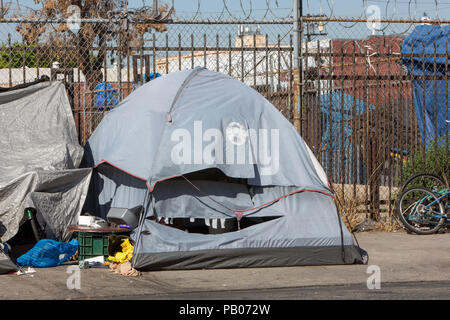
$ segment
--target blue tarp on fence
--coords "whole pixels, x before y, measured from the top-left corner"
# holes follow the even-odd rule
[[[408,37],[404,40],[401,51],[404,66],[406,67],[410,75],[417,76],[442,76],[449,75],[450,71],[450,58],[448,54],[450,50],[450,26],[426,25],[421,25],[416,27]],[[416,79],[412,80],[413,92],[413,99],[419,128],[423,138],[425,133],[425,143],[427,145],[436,138],[441,139],[449,134],[448,127],[446,120],[448,115],[450,100],[450,87],[450,83],[446,80],[424,79],[426,80]]]
[[[352,125],[354,117],[362,116],[363,114],[376,108],[372,105],[367,105],[364,101],[346,93],[341,90],[337,90],[332,92],[320,95],[321,139],[321,148],[327,146],[322,153],[321,158],[323,166],[333,180],[348,183],[365,183],[365,170],[361,154],[361,147],[351,143]],[[330,155],[333,160],[332,167],[328,168],[328,159],[330,151],[335,155]],[[353,176],[353,168],[356,168],[356,176]],[[356,155],[355,159],[352,158]]]
[[[334,150],[344,149],[350,147],[350,142],[352,118],[360,115],[376,107],[370,104],[367,111],[363,101],[340,90],[329,93],[323,94],[320,97],[320,102],[322,125],[322,147],[326,144]]]
[[[106,83],[106,91],[105,88],[105,83],[103,82],[98,84],[95,88],[96,92],[97,92],[95,97],[94,106],[99,107],[117,105],[118,101],[118,93],[116,89],[114,89],[110,83]],[[106,93],[106,102],[105,99],[105,91]],[[98,109],[103,110],[103,107]],[[109,107],[105,109],[109,110]]]

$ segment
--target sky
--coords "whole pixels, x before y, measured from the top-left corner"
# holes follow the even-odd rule
[[[364,8],[374,5],[379,6],[382,16],[389,18],[413,18],[420,19],[425,11],[428,16],[435,18],[436,14],[440,19],[450,18],[450,0],[303,0],[303,14],[323,14],[330,15],[331,12],[335,17],[360,17],[364,18]],[[200,8],[202,12],[221,12],[224,8],[224,2],[228,10],[233,14],[243,14],[242,7],[247,15],[251,6],[253,15],[263,15],[267,9],[268,4],[275,14],[281,16],[289,14],[293,5],[293,0],[200,0]],[[170,0],[166,3],[173,4],[178,13],[190,13],[197,12],[198,8],[198,0]],[[152,0],[143,1],[141,0],[129,0],[130,5],[142,6],[142,3],[151,4]]]
[[[335,18],[355,18],[366,19],[372,17],[375,9],[379,12],[381,18],[394,19],[410,19],[419,20],[426,13],[431,19],[450,20],[450,0],[302,0],[304,15],[324,15]],[[252,20],[270,19],[279,20],[286,19],[291,20],[293,0],[157,0],[161,4],[167,3],[174,6],[176,14],[172,17],[176,20],[189,19],[203,20],[205,19],[216,20],[220,19],[224,20],[243,19],[248,16]],[[228,45],[228,35],[235,37],[238,25],[215,25],[203,26],[169,25],[171,39],[169,40],[171,44],[178,44],[178,35],[181,34],[183,41],[183,46],[191,46],[191,34],[198,36],[201,45],[204,33],[208,34],[208,45],[216,45],[215,35],[220,34],[220,45]],[[370,35],[372,30],[363,23],[356,24],[334,22],[325,26],[326,36],[320,37],[361,39]],[[269,35],[269,43],[276,43],[279,34],[284,43],[290,40],[288,34],[292,34],[292,24],[285,25],[261,25],[261,33]],[[381,24],[382,34],[405,34],[413,30],[414,24]],[[26,7],[38,9],[43,4],[35,4],[35,0],[3,0],[6,6],[9,1],[12,8],[19,7],[23,12]],[[128,8],[138,8],[152,5],[154,0],[128,0]],[[5,39],[7,33],[12,33],[14,41],[18,34],[9,26],[9,31],[0,24],[0,41]]]
[[[407,18],[420,19],[425,11],[430,18],[450,19],[450,0],[303,0],[303,11],[304,15],[331,14],[335,17],[352,17],[363,18],[367,17],[364,8],[375,5],[379,7],[382,17],[389,18]],[[159,0],[159,3],[166,3],[174,6],[178,16],[187,17],[200,16],[196,13],[201,12],[201,17],[217,17],[223,12],[228,15],[228,10],[233,16],[240,17],[246,17],[251,12],[251,17],[262,18],[267,10],[268,5],[276,17],[288,17],[292,12],[293,0],[164,0]],[[4,4],[9,2],[15,5],[24,6],[33,8],[40,7],[31,0],[3,0]],[[131,7],[152,6],[153,0],[128,0]]]

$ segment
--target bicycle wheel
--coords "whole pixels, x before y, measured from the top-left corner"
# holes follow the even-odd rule
[[[436,233],[445,223],[445,212],[443,204],[433,192],[425,188],[418,187],[414,187],[404,191],[400,197],[397,207],[397,214],[400,220],[405,227],[412,232],[423,235]]]
[[[401,195],[404,191],[413,187],[420,187],[428,189],[435,193],[444,190],[448,189],[448,187],[443,179],[439,176],[435,174],[427,173],[420,173],[412,176],[404,183],[400,190]]]

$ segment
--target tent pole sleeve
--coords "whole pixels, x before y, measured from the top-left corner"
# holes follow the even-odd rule
[[[139,221],[139,225],[137,233],[135,245],[133,253],[132,266],[133,268],[136,264],[136,260],[135,262],[136,253],[139,251],[139,247],[141,238],[142,230],[147,214],[148,210],[153,208],[153,201],[152,193],[149,192],[151,191],[147,191],[145,198],[144,197],[143,209],[141,212],[140,220]],[[147,203],[147,199],[148,197],[148,201]]]

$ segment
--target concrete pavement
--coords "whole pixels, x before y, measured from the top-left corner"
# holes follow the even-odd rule
[[[403,232],[391,233],[372,232],[356,234],[360,245],[370,256],[368,265],[322,266],[315,266],[268,268],[170,271],[144,272],[142,276],[130,278],[110,273],[108,269],[80,269],[80,289],[68,289],[67,282],[72,273],[67,273],[68,269],[67,265],[54,268],[40,269],[32,276],[0,275],[1,286],[6,290],[0,290],[0,300],[5,299],[81,299],[147,296],[160,296],[181,295],[185,293],[200,293],[239,290],[271,289],[345,285],[355,285],[365,287],[368,278],[371,274],[366,273],[369,265],[379,266],[381,273],[381,283],[450,281],[450,234],[422,236],[409,234]]]
[[[168,295],[153,295],[131,296],[100,298],[98,299],[119,300],[198,300],[200,305],[202,300],[240,300],[244,303],[249,300],[258,301],[265,300],[401,300],[405,299],[410,300],[450,300],[450,281],[440,281],[438,282],[405,282],[383,283],[379,290],[368,290],[366,284],[335,285],[279,288],[219,291],[177,293]],[[264,301],[260,302],[264,305]]]

